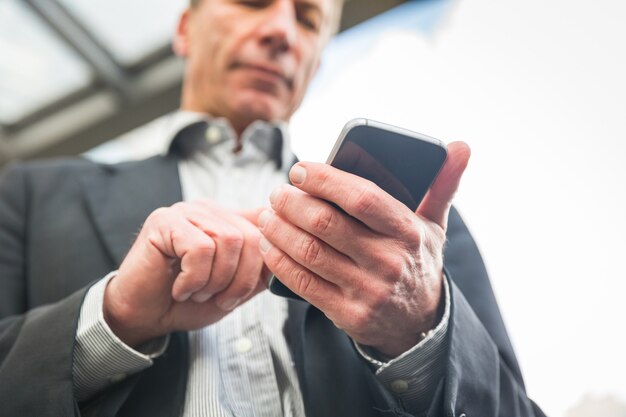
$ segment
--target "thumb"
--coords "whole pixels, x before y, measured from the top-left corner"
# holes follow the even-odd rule
[[[265,210],[269,209],[269,207],[260,207],[252,209],[236,211],[238,214],[253,224],[258,227],[258,218],[261,212]]]
[[[469,160],[471,152],[469,147],[465,142],[451,142],[447,147],[448,153],[447,158],[440,172],[415,213],[435,223],[445,230],[447,226],[448,216],[453,198],[459,186],[461,178]]]

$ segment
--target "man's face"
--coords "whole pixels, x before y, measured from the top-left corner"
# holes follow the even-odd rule
[[[175,44],[176,52],[188,58],[183,93],[183,109],[203,112],[228,118],[239,133],[254,120],[288,120],[301,102],[308,84],[317,69],[322,49],[330,34],[330,19],[334,0],[202,0],[198,6],[189,10],[182,18]]]

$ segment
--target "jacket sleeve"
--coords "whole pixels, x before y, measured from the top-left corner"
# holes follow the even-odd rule
[[[32,309],[27,312],[27,294],[25,256],[26,217],[28,213],[27,188],[23,166],[15,165],[5,170],[0,180],[0,415],[14,416],[23,415],[74,415],[75,407],[72,390],[72,354],[75,329],[84,291],[79,291],[56,303]]]
[[[527,397],[521,372],[504,324],[482,259],[475,243],[457,211],[453,208],[450,214],[448,229],[448,245],[445,251],[445,264],[450,282],[451,310],[449,326],[447,364],[443,385],[433,400],[428,416],[439,416],[526,417],[541,417],[545,414]]]
[[[57,415],[70,416],[75,415],[76,403],[74,399],[72,381],[72,354],[75,329],[84,291],[79,291],[57,303],[36,308],[25,313],[4,318],[0,322],[0,415],[15,416]]]
[[[544,417],[545,415],[535,403],[527,397],[523,382],[500,355],[498,347],[457,286],[452,283],[451,288],[452,307],[449,334],[449,343],[448,362],[443,390],[439,391],[440,397],[434,401],[441,401],[443,410],[428,415],[503,417]],[[433,404],[433,410],[439,408],[439,404]]]

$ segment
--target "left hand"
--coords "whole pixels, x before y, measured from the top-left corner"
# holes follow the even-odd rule
[[[290,171],[290,178],[295,187],[284,185],[273,192],[270,198],[273,211],[264,211],[259,218],[259,226],[264,237],[259,244],[265,263],[286,286],[316,307],[358,343],[370,346],[389,357],[396,357],[418,343],[420,333],[434,328],[440,319],[443,282],[443,250],[448,215],[452,200],[470,156],[469,146],[461,142],[448,144],[448,157],[440,173],[415,213],[371,182],[325,164],[313,163],[299,163]],[[329,201],[342,208],[345,213],[332,206]]]

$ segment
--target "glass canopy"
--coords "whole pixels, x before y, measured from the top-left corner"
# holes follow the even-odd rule
[[[188,0],[135,0],[131,1],[123,0],[57,0],[62,4],[84,24],[111,53],[115,59],[125,65],[135,64],[149,54],[170,42],[175,29],[179,15],[188,3]],[[141,20],[137,21],[137,16],[141,16]]]
[[[0,5],[0,75],[0,124],[8,125],[16,122],[30,113],[89,84],[92,76],[89,67],[78,58],[70,49],[66,47],[53,31],[20,0],[1,0]]]

